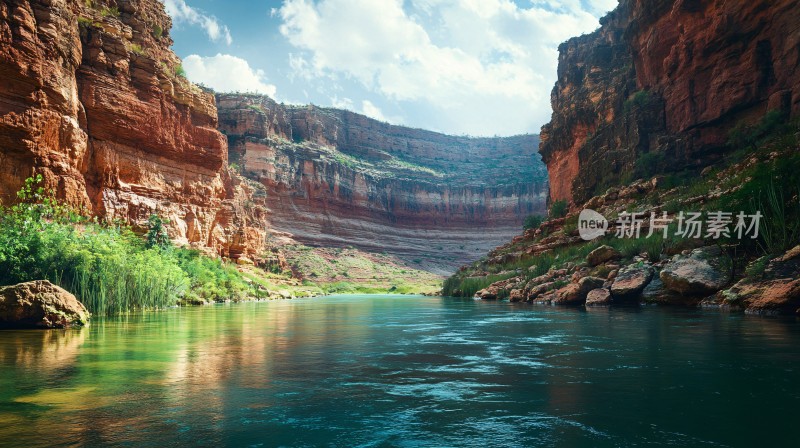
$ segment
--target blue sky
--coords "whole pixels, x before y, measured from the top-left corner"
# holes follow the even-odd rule
[[[265,93],[281,102],[346,108],[391,123],[461,135],[490,136],[536,132],[550,117],[549,95],[556,77],[558,44],[570,37],[593,31],[598,25],[598,18],[617,5],[615,0],[202,0],[162,0],[173,19],[174,50],[183,60],[189,79],[222,91],[245,91]]]

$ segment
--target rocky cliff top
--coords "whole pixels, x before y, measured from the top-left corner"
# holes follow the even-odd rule
[[[701,169],[716,162],[732,148],[727,143],[731,130],[738,125],[756,123],[771,110],[788,117],[800,115],[800,76],[797,68],[800,63],[800,9],[797,0],[734,2],[721,0],[703,1],[623,0],[617,8],[601,21],[602,26],[592,34],[571,39],[560,46],[558,78],[552,94],[553,118],[542,130],[540,150],[548,167],[551,184],[551,200],[564,199],[578,205],[609,187],[649,174]]]

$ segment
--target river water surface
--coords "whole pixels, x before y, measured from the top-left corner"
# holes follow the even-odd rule
[[[0,446],[96,445],[157,446],[197,445],[222,446],[340,446],[344,447],[515,446],[796,446],[800,387],[800,323],[795,321],[663,308],[565,309],[443,298],[396,296],[335,296],[323,298],[176,309],[94,321],[89,328],[71,331],[0,331]]]

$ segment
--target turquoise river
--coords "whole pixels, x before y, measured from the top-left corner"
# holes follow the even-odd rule
[[[95,320],[87,329],[67,331],[0,331],[0,446],[161,446],[512,447],[796,446],[800,387],[800,321],[668,308],[565,309],[445,298],[444,297],[376,296],[344,296],[176,309]]]

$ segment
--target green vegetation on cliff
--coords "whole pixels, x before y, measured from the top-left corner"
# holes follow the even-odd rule
[[[194,303],[244,299],[250,297],[265,297],[265,289],[247,278],[233,266],[195,251],[172,246],[159,218],[154,215],[149,222],[149,230],[144,238],[135,234],[131,228],[119,223],[109,224],[86,218],[55,200],[40,186],[41,176],[29,179],[18,194],[19,204],[0,208],[0,286],[34,280],[47,279],[73,293],[94,314],[109,315],[136,309],[148,309],[172,306],[181,302]]]
[[[721,162],[701,170],[658,175],[652,170],[658,156],[644,155],[634,174],[639,178],[628,185],[613,187],[589,200],[584,207],[599,211],[613,224],[622,213],[640,213],[648,220],[652,213],[658,216],[665,212],[674,219],[679,212],[699,212],[704,220],[708,220],[712,212],[732,213],[732,230],[738,213],[748,216],[761,215],[757,238],[737,236],[736,231],[715,240],[704,233],[698,238],[678,236],[675,221],[669,226],[666,239],[658,230],[649,239],[647,228],[639,238],[619,238],[612,234],[587,242],[578,237],[578,217],[576,212],[560,220],[551,206],[550,220],[526,231],[524,236],[496,250],[482,260],[464,268],[444,282],[443,294],[469,297],[493,284],[512,278],[519,279],[516,284],[523,285],[544,274],[566,268],[586,267],[586,258],[591,251],[603,245],[613,247],[620,255],[619,265],[627,265],[641,259],[656,264],[665,262],[674,255],[700,246],[717,245],[734,261],[733,280],[758,280],[770,261],[781,257],[800,243],[800,121],[788,123],[773,113],[768,113],[760,122],[750,126],[740,125],[732,129],[728,154]],[[589,267],[588,275],[606,279],[608,272],[599,272],[604,266]],[[498,298],[507,297],[510,291],[499,286]]]

